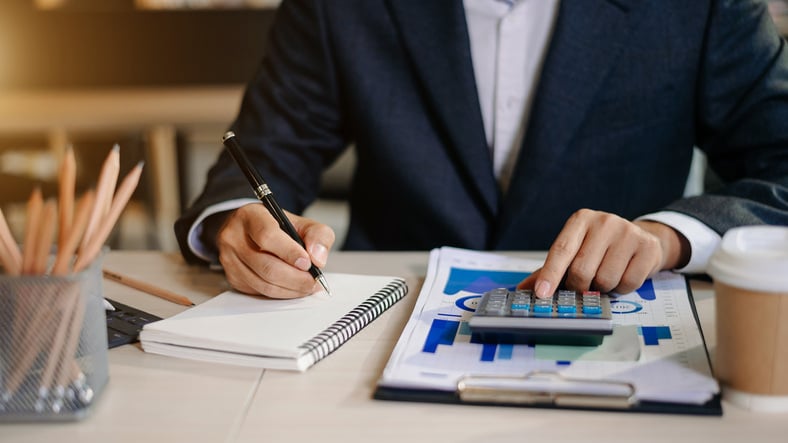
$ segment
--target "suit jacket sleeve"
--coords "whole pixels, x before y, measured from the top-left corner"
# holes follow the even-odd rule
[[[709,165],[722,181],[722,186],[703,195],[677,201],[668,208],[697,218],[720,234],[735,226],[754,224],[775,224],[788,225],[788,54],[785,40],[778,35],[763,4],[755,1],[718,1],[709,17],[706,36],[707,48],[702,61],[696,112],[697,145],[708,154]]]
[[[317,194],[322,170],[337,158],[346,145],[339,114],[340,107],[332,62],[328,54],[329,41],[327,25],[320,20],[320,3],[316,1],[284,1],[279,8],[271,30],[265,56],[254,77],[247,86],[238,116],[231,127],[247,154],[271,188],[280,205],[288,211],[299,213],[314,200]],[[236,198],[254,197],[251,187],[229,155],[223,150],[208,173],[206,186],[194,202],[175,223],[175,232],[183,255],[189,263],[201,261],[190,250],[187,244],[187,234],[195,219],[209,206]]]

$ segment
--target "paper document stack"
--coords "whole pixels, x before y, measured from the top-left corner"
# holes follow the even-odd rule
[[[707,353],[684,276],[670,272],[659,273],[635,292],[616,296],[612,302],[614,332],[597,347],[582,346],[489,344],[478,342],[470,333],[467,323],[482,293],[496,287],[513,287],[542,263],[486,253],[442,247],[431,252],[428,273],[415,307],[378,384],[376,399],[447,401],[491,403],[547,403],[554,406],[644,409],[671,412],[669,405],[688,405],[675,411],[714,414],[719,413],[719,387],[712,375]]]

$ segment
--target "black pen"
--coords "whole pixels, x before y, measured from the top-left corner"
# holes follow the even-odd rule
[[[244,153],[240,145],[237,140],[234,132],[228,130],[222,138],[223,143],[250,183],[256,196],[263,204],[278,223],[280,228],[303,247],[306,248],[304,243],[292,224],[276,201],[270,188],[257,171],[255,167]],[[330,296],[330,292],[326,279],[322,272],[312,262],[309,272],[321,285]]]

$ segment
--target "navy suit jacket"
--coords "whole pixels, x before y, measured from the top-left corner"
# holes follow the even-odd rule
[[[352,142],[358,149],[351,196],[351,219],[345,249],[422,250],[444,245],[478,249],[547,249],[572,212],[584,208],[606,211],[630,219],[665,208],[691,215],[720,233],[739,224],[788,224],[788,53],[760,0],[563,0],[542,70],[521,151],[509,190],[502,195],[494,177],[475,84],[462,0],[285,0],[276,14],[267,53],[244,96],[240,112],[232,127],[285,209],[299,213],[317,197],[321,172]],[[210,172],[205,190],[175,225],[186,259],[196,259],[184,244],[188,227],[206,206],[232,198],[253,197],[249,184],[229,156],[223,152]],[[702,148],[725,186],[713,193],[682,199],[694,145]]]

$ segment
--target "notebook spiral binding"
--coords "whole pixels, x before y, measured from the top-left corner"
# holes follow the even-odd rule
[[[396,279],[349,312],[313,338],[298,347],[303,349],[305,354],[310,354],[314,362],[319,361],[333,352],[342,344],[348,340],[403,297],[409,291],[406,282],[402,279]]]

